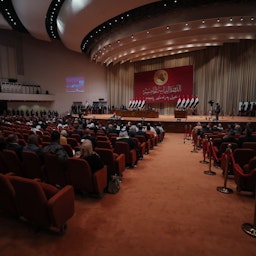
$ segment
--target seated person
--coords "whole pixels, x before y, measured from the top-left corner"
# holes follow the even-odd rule
[[[116,138],[117,141],[125,142],[128,143],[130,150],[135,149],[136,151],[136,159],[137,159],[135,164],[137,164],[137,162],[140,158],[140,153],[138,147],[135,142],[131,137],[129,137],[127,130],[126,132],[126,127],[123,127],[119,134],[119,137]]]
[[[22,148],[24,149],[22,150],[32,151],[38,154],[38,155],[40,159],[42,164],[44,161],[44,155],[40,147],[39,148],[38,137],[36,134],[32,134],[28,136],[28,144]]]
[[[252,135],[252,129],[248,128],[246,128],[245,135],[246,136],[240,136],[239,139],[239,147],[242,147],[243,143],[246,142],[256,142],[256,137]]]
[[[67,142],[67,138],[68,134],[66,130],[62,129],[64,130],[61,130],[60,135],[60,145],[67,145],[68,143]]]
[[[80,148],[80,156],[78,156],[82,159],[84,159],[87,161],[91,168],[92,173],[96,172],[98,170],[102,169],[104,166],[104,164],[102,160],[98,154],[94,151],[93,150],[92,143],[90,140],[86,139],[87,140],[84,140]]]
[[[91,130],[88,128],[86,128],[83,137],[82,135],[82,140],[86,140],[87,139],[91,141],[92,143],[93,148],[95,148],[97,143],[97,142],[96,138],[91,135]]]
[[[52,131],[51,136],[51,144],[44,147],[43,149],[43,153],[47,153],[56,154],[61,162],[66,162],[68,155],[66,151],[63,146],[59,144],[60,142],[60,133],[57,131]]]
[[[76,119],[73,123],[74,130],[70,132],[70,137],[72,134],[76,134],[80,135],[80,139],[83,135],[83,133],[82,129],[80,129],[79,121],[77,120]]]
[[[148,138],[146,133],[143,129],[143,126],[142,125],[138,125],[138,132],[137,130],[136,135],[141,135],[145,137],[145,141],[147,141]]]
[[[220,141],[217,142],[216,146],[219,147],[220,147],[223,142],[226,142],[237,143],[238,146],[238,141],[239,143],[238,139],[235,138],[235,134],[234,130],[230,130],[227,134],[228,135],[223,136]]]
[[[23,148],[18,142],[18,138],[16,134],[9,134],[6,141],[6,147],[4,148],[15,151],[20,160],[22,161],[22,154]]]

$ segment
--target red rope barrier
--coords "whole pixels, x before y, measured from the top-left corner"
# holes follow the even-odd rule
[[[251,175],[250,173],[246,174],[248,173],[244,173],[243,169],[241,168],[239,164],[237,164],[234,158],[233,152],[232,154],[231,152],[230,156],[233,167],[235,171],[236,172],[240,174],[241,176],[246,177],[250,177]]]
[[[219,162],[219,161],[223,160],[224,156],[223,155],[219,158],[217,155],[213,145],[211,145],[212,147],[213,156],[215,160]]]

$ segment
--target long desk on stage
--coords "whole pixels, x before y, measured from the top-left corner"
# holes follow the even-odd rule
[[[186,110],[184,111],[179,110],[175,110],[174,113],[174,117],[177,118],[187,118],[187,114],[188,115]]]
[[[126,117],[133,117],[150,118],[157,118],[159,117],[159,113],[157,111],[151,110],[117,110],[115,111],[117,116]]]

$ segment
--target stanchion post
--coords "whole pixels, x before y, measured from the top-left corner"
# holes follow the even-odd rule
[[[229,188],[227,188],[227,184],[228,174],[228,169],[230,161],[230,155],[232,151],[231,148],[231,144],[229,144],[225,152],[225,153],[227,156],[226,163],[225,163],[224,180],[224,185],[223,187],[219,186],[217,187],[217,191],[221,192],[222,193],[229,194],[233,193],[233,190]]]
[[[192,141],[192,125],[190,123],[188,132],[188,136]]]
[[[254,184],[255,186],[255,202],[254,217],[254,222],[253,224],[249,223],[246,223],[242,224],[242,230],[247,234],[255,238],[256,238],[256,184]]]
[[[204,170],[204,174],[214,176],[212,175],[216,175],[216,172],[213,172],[211,169],[211,162],[212,158],[211,160],[212,156],[212,138],[210,138],[209,144],[210,142],[209,153],[209,170],[205,171]]]
[[[197,148],[196,150],[197,146],[197,142],[198,138],[197,136],[199,136],[193,132],[192,134],[193,144],[193,150],[190,152],[194,153],[198,153]]]
[[[208,143],[208,138],[207,134],[206,134],[203,140],[203,145],[202,143],[203,151],[202,149],[203,153],[203,160],[200,161],[200,163],[207,164],[210,162],[206,161],[206,155],[205,142],[207,141],[208,144],[209,142]]]
[[[184,143],[185,145],[186,137],[187,129],[187,125],[185,125],[184,130]]]

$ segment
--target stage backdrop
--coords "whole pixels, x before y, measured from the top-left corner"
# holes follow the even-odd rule
[[[179,97],[188,97],[190,98],[193,93],[193,65],[188,65],[190,66],[186,66],[164,69],[156,70],[152,71],[136,73],[134,76],[134,98],[139,99],[144,99],[148,103],[157,103],[172,102],[176,102]]]

